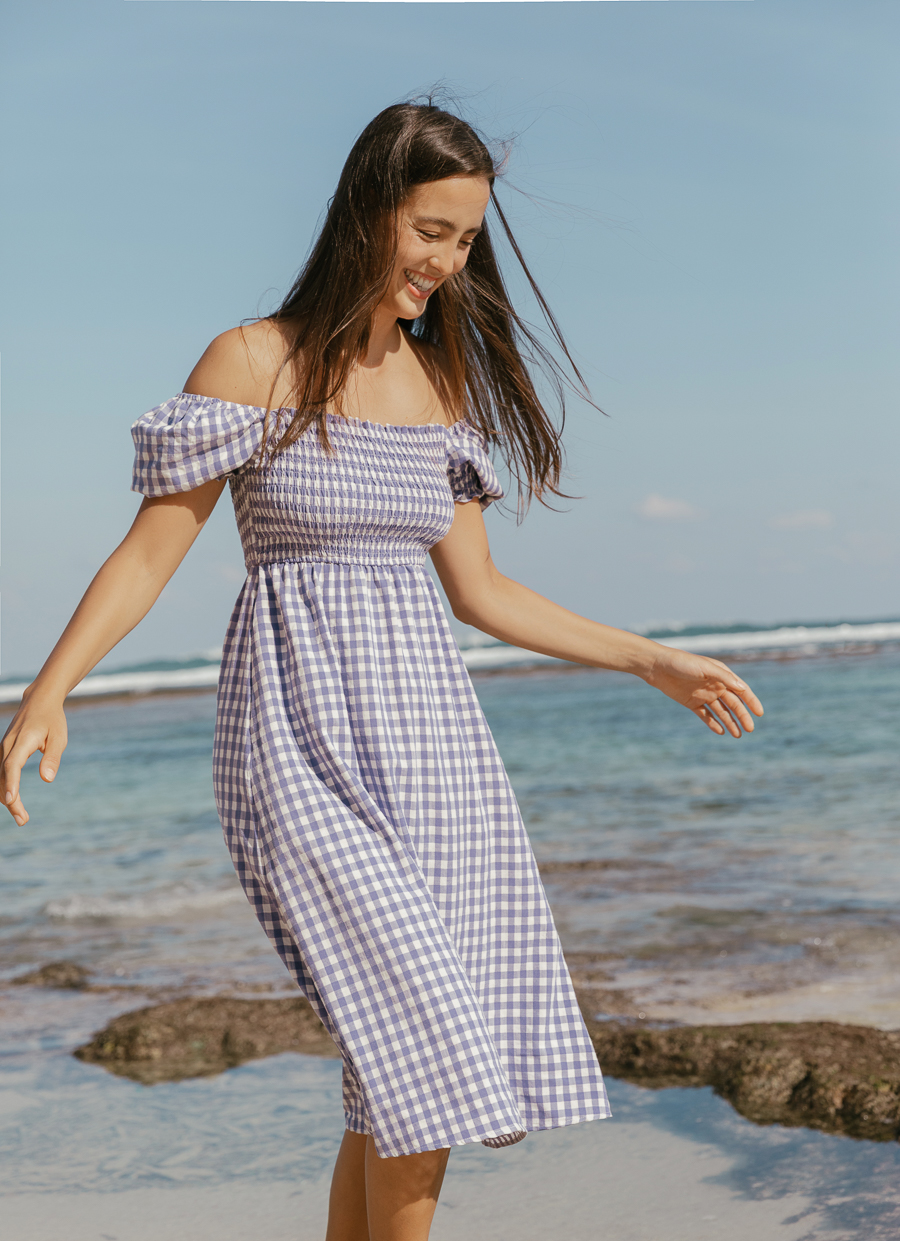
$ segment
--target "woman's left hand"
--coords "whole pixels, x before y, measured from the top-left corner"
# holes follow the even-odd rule
[[[715,734],[723,735],[726,731],[736,738],[754,730],[752,715],[763,716],[762,705],[749,686],[721,661],[661,646],[650,672],[644,679],[652,686],[695,713]]]

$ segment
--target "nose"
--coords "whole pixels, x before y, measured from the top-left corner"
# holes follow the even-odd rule
[[[429,259],[429,267],[435,270],[438,275],[445,276],[453,274],[454,268],[454,257],[453,250],[448,246],[442,246],[441,248],[434,251]]]

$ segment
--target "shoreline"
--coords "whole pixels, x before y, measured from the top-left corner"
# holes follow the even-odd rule
[[[579,989],[579,1001],[602,1068],[608,1076],[652,1090],[708,1086],[747,1119],[758,1125],[780,1124],[877,1142],[900,1141],[900,1031],[834,1021],[766,1021],[702,1024],[634,1019],[634,1015],[597,1013],[597,994]],[[142,987],[91,985],[89,972],[73,962],[60,961],[9,980],[5,985],[102,996],[106,1002],[152,1001],[116,1012],[88,1041],[68,1050],[75,1058],[146,1086],[215,1076],[245,1063],[288,1052],[337,1059],[338,1050],[306,1001],[297,991],[250,995],[242,987],[225,994],[151,994]]]
[[[730,664],[788,663],[869,657],[900,652],[900,641],[891,640],[883,642],[849,642],[806,649],[802,646],[783,648],[736,650],[705,650],[701,653],[721,658]],[[218,665],[208,668],[186,670],[192,673],[216,673],[207,683],[143,685],[139,682],[132,688],[108,688],[101,686],[94,692],[89,683],[95,678],[89,675],[65,700],[66,711],[77,707],[167,698],[177,699],[217,694]],[[533,659],[517,661],[492,667],[466,662],[473,683],[501,678],[522,678],[540,675],[569,675],[586,672],[604,673],[609,670],[569,662],[547,656],[534,655]],[[11,685],[0,684],[0,718],[13,716],[21,703],[21,695],[28,681]],[[96,681],[179,676],[178,672],[170,673],[98,674]],[[14,690],[19,694],[15,699],[7,695]],[[479,652],[493,648],[470,648]]]

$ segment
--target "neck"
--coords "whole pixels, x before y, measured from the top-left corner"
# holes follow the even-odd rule
[[[366,369],[373,369],[382,365],[388,354],[397,353],[401,347],[402,335],[396,316],[378,306],[374,312],[366,354],[361,363]]]

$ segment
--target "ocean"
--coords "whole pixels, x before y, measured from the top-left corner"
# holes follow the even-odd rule
[[[741,670],[767,709],[754,734],[738,741],[714,736],[688,713],[631,677],[527,659],[512,648],[473,645],[466,652],[478,693],[519,799],[573,970],[592,979],[598,1015],[697,1024],[831,1019],[890,1029],[900,1028],[900,764],[900,623],[880,622],[663,631],[664,639],[742,659]],[[145,1088],[71,1059],[70,1051],[119,1011],[186,994],[287,995],[294,989],[238,889],[215,812],[209,771],[215,703],[209,688],[183,677],[214,674],[216,654],[124,671],[116,693],[75,703],[69,713],[70,743],[54,786],[42,785],[32,761],[22,780],[30,824],[0,828],[0,1193],[70,1193],[175,1184],[217,1185],[227,1178],[323,1176],[341,1131],[336,1063],[284,1056],[207,1080]],[[824,1203],[843,1151],[854,1161],[859,1208],[832,1204],[832,1229],[808,1236],[870,1238],[896,1236],[898,1202],[877,1185],[900,1170],[897,1147],[781,1130],[794,1145],[808,1192],[820,1168]],[[676,1114],[676,1096],[712,1125],[733,1124],[761,1133],[704,1091],[651,1092],[613,1082],[619,1114]],[[60,991],[12,985],[16,976],[58,959],[76,962],[91,973],[90,991]],[[765,1197],[766,1176],[786,1183],[773,1146],[769,1173],[747,1173],[743,1193]]]

